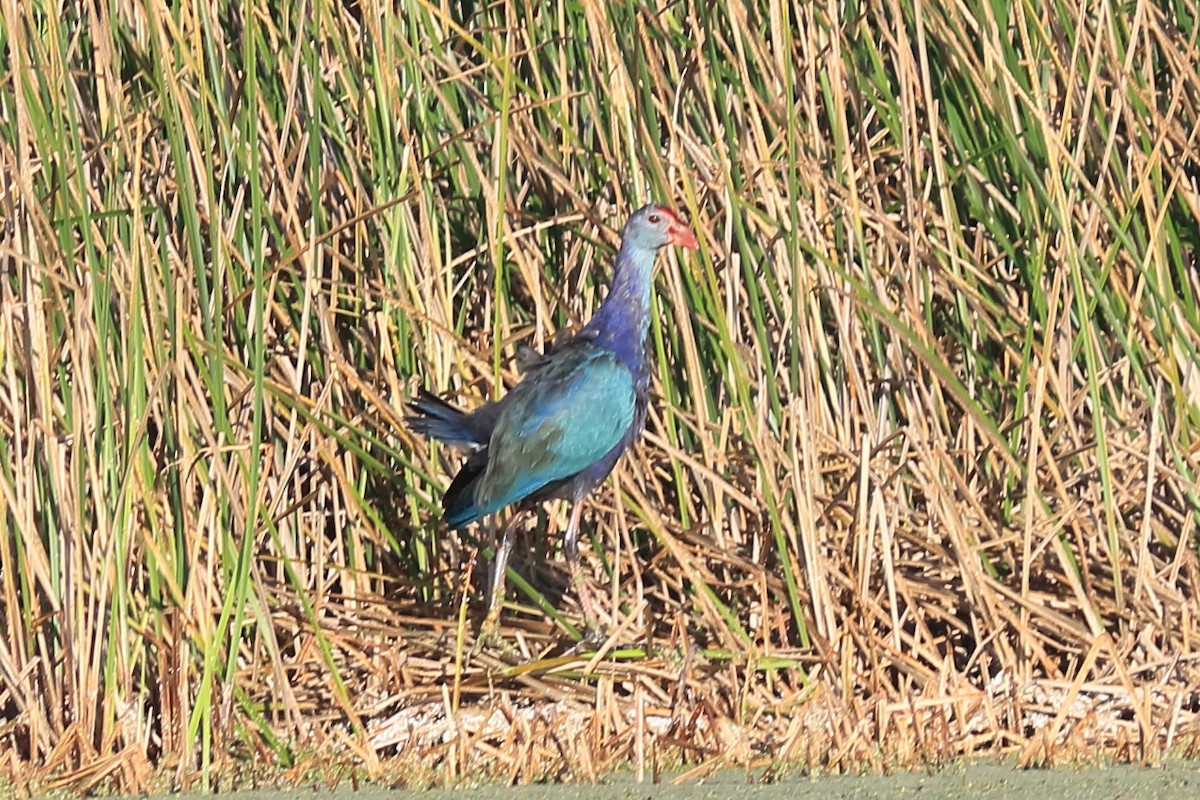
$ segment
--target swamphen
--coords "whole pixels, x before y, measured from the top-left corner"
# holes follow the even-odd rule
[[[650,365],[646,345],[649,324],[653,269],[657,251],[670,243],[694,250],[698,243],[692,231],[667,207],[651,204],[636,211],[625,224],[610,293],[590,321],[567,341],[525,362],[523,379],[503,397],[468,413],[423,390],[408,406],[415,414],[405,419],[412,431],[469,451],[469,455],[443,497],[444,519],[457,530],[514,504],[517,510],[505,527],[496,554],[487,614],[481,630],[481,642],[496,635],[505,588],[505,575],[518,521],[541,501],[563,497],[573,503],[563,544],[572,583],[577,590],[588,634],[595,635],[596,610],[580,569],[578,546],[583,499],[608,475],[621,455],[636,441],[644,425],[650,380]]]

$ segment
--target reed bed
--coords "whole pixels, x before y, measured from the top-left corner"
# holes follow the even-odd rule
[[[630,764],[648,781],[679,768],[684,780],[732,765],[761,780],[789,771],[888,770],[998,753],[1028,767],[1094,759],[1148,762],[1197,750],[1200,704],[1198,514],[1200,137],[1199,8],[1185,0],[1053,4],[868,0],[859,3],[465,2],[80,3],[2,0],[0,112],[0,773],[23,790],[120,791],[369,780],[405,786],[594,779]],[[470,656],[486,576],[486,534],[447,534],[436,509],[456,455],[413,438],[400,423],[404,401],[423,385],[469,404],[497,395],[515,379],[514,355],[584,321],[603,296],[623,216],[651,197],[678,207],[701,239],[698,253],[668,256],[657,278],[654,403],[645,440],[597,494],[585,518],[590,574],[613,610],[613,634],[599,652],[572,652],[579,617],[558,550],[566,509],[553,504],[523,533],[504,617],[508,647]]]

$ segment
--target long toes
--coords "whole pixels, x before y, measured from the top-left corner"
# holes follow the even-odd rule
[[[575,654],[597,650],[609,638],[609,631],[606,627],[599,624],[594,620],[585,619],[580,639],[569,649],[568,653]]]
[[[484,650],[497,646],[503,646],[504,642],[500,628],[499,614],[489,613],[483,621],[470,653],[474,657]]]
[[[586,624],[581,640],[581,642],[593,647],[598,647],[604,643],[609,637],[609,631],[606,626],[599,625],[595,620]]]

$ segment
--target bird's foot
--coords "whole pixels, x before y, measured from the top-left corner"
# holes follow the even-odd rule
[[[503,641],[498,632],[486,632],[481,631],[477,636],[469,652],[469,657],[473,659],[478,656],[485,650],[490,649],[492,646],[501,644]]]
[[[610,632],[608,628],[600,624],[594,619],[585,619],[580,638],[568,652],[573,655],[588,652],[593,652],[599,649],[609,638]]]
[[[513,648],[512,644],[506,641],[501,634],[499,614],[499,607],[488,613],[480,627],[479,632],[469,654],[473,657],[478,655],[486,649],[498,649],[505,653],[510,652]]]
[[[610,633],[608,626],[604,625],[593,619],[585,621],[585,624],[581,641],[594,647],[598,647],[604,643],[609,637]]]

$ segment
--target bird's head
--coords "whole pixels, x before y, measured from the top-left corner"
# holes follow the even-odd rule
[[[650,204],[641,208],[630,217],[623,230],[622,239],[638,247],[650,250],[656,250],[671,244],[694,250],[699,246],[695,234],[679,218],[671,209],[661,205]]]

